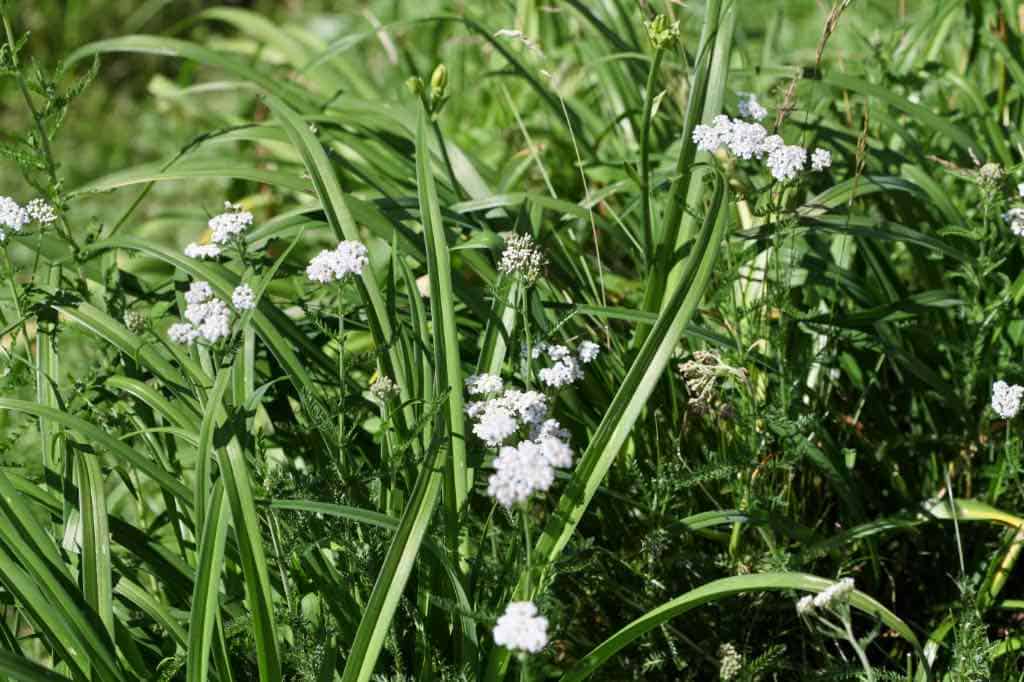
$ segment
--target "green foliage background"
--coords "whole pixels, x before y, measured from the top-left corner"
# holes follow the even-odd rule
[[[779,0],[749,2],[503,1],[254,2],[229,8],[198,2],[57,2],[7,3],[16,33],[30,33],[21,59],[51,72],[70,55],[64,89],[99,55],[98,77],[72,102],[52,146],[75,247],[50,234],[7,246],[17,274],[2,298],[6,326],[0,491],[0,673],[11,679],[497,680],[506,677],[671,680],[717,678],[720,645],[731,642],[743,657],[741,679],[1021,680],[1020,511],[1024,502],[1019,424],[997,418],[988,406],[993,380],[1022,381],[1021,250],[1000,215],[1020,201],[1024,67],[1021,9],[1011,0],[854,0],[829,31],[827,2]],[[519,377],[526,330],[536,338],[600,341],[603,356],[581,384],[558,395],[557,411],[577,450],[577,469],[522,512],[534,529],[531,539],[485,495],[489,454],[456,420],[462,375],[491,369]],[[739,92],[756,92],[773,116],[787,101],[786,140],[832,150],[834,167],[782,189],[748,164],[686,150],[694,119],[736,110]],[[224,349],[186,351],[163,343],[189,278],[209,280],[222,296],[252,272],[270,275],[261,305]],[[250,267],[190,262],[179,254],[227,198],[256,212]],[[851,621],[873,668],[796,616],[794,601],[844,575],[857,579]],[[343,237],[369,243],[376,285],[317,291],[302,276],[310,255]],[[512,598],[533,598],[551,621],[552,644],[525,664],[492,643],[492,623]],[[496,276],[503,233],[532,232],[551,260],[541,284],[528,291]],[[0,80],[0,139],[9,150],[32,126],[13,77]],[[642,23],[663,10],[680,19],[681,42],[665,52],[649,93],[645,85],[654,53]],[[446,64],[449,96],[435,123],[424,116],[406,83]],[[677,367],[710,350],[722,374],[709,401],[700,402]],[[646,245],[639,122],[656,99],[650,137],[652,244]],[[405,392],[383,411],[366,390],[376,374],[393,374]],[[28,198],[35,192],[5,160],[1,193]],[[515,26],[545,54],[494,33]],[[700,49],[702,35],[730,56],[721,64]],[[124,327],[126,310],[145,316],[145,332]],[[204,51],[173,58],[172,37]],[[498,329],[506,309],[515,320],[504,337]],[[151,34],[145,47],[121,37]]]

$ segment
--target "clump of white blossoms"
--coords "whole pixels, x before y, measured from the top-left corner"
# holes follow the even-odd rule
[[[216,244],[224,245],[237,237],[253,224],[254,218],[251,212],[243,210],[240,205],[225,201],[224,207],[226,211],[213,217],[208,222],[208,226],[211,231],[211,241]]]
[[[32,200],[26,205],[25,209],[29,217],[34,221],[44,226],[52,223],[56,221],[58,216],[54,208],[43,199],[37,198]]]
[[[755,94],[745,92],[741,92],[738,104],[738,111],[741,117],[758,121],[762,120],[768,115],[768,111],[759,103]]]
[[[190,243],[184,248],[184,253],[187,257],[195,259],[212,259],[221,256],[221,248],[215,244],[208,244]]]
[[[480,395],[500,392],[503,387],[503,381],[498,375],[484,373],[471,375],[465,379],[466,390],[471,395]]]
[[[1024,237],[1024,208],[1012,208],[1003,214],[1003,219],[1009,226],[1013,235]]]
[[[751,123],[719,114],[708,124],[702,124],[695,127],[692,137],[699,150],[714,153],[723,148],[738,158],[746,160],[764,160],[773,177],[782,182],[791,180],[808,167],[808,151],[799,145],[787,145],[780,135],[769,135],[767,130],[760,123]],[[827,150],[816,149],[811,160],[812,169],[820,172],[831,165],[831,155]]]
[[[242,284],[234,289],[232,295],[232,304],[236,310],[246,311],[254,308],[256,303],[254,293],[250,286],[246,284]]]
[[[495,643],[508,649],[521,652],[535,654],[543,650],[548,642],[548,621],[544,616],[538,615],[538,608],[531,601],[509,602],[503,615],[499,617],[493,631],[493,635]]]
[[[718,648],[719,666],[719,678],[724,682],[730,681],[737,677],[742,670],[742,657],[733,644],[729,643],[724,643]]]
[[[365,246],[358,241],[347,240],[339,243],[335,249],[322,251],[311,260],[306,269],[307,276],[310,280],[322,283],[326,283],[342,280],[351,275],[360,275],[364,267],[369,263],[368,252]]]
[[[57,214],[53,207],[41,199],[33,199],[27,206],[23,207],[10,197],[0,196],[0,241],[5,241],[9,233],[19,233],[28,223],[35,222],[42,226],[49,225],[57,219]]]
[[[994,411],[1004,419],[1011,419],[1016,416],[1020,409],[1022,397],[1024,399],[1024,386],[1016,385],[1011,385],[1001,380],[994,382],[992,389],[992,396],[991,405]]]
[[[831,166],[832,162],[831,152],[817,147],[814,151],[811,157],[811,162],[812,170],[820,172]]]
[[[378,375],[374,381],[369,385],[369,391],[372,397],[379,402],[384,403],[391,397],[398,393],[398,388],[394,381],[389,377],[384,375]]]
[[[530,234],[513,235],[506,240],[506,247],[502,253],[498,269],[501,272],[508,275],[520,277],[530,285],[538,278],[547,262],[546,258],[536,246]]]
[[[574,355],[565,345],[549,344],[542,342],[532,348],[532,358],[536,360],[546,356],[552,364],[539,370],[538,377],[542,384],[551,388],[559,388],[574,383],[583,378],[583,370],[582,366],[595,360],[601,349],[594,342],[584,341]]]
[[[808,615],[816,609],[825,609],[846,602],[849,596],[854,590],[855,584],[853,578],[843,578],[816,595],[808,595],[800,599],[797,603],[797,612],[801,615]]]
[[[172,341],[182,344],[192,344],[201,337],[211,344],[229,336],[231,331],[231,311],[227,304],[214,297],[212,289],[206,281],[192,282],[189,290],[185,295],[187,306],[185,312],[186,321],[174,324],[168,330],[168,336]]]
[[[210,243],[205,244],[191,243],[184,250],[185,255],[192,258],[201,259],[215,258],[221,255],[223,248],[234,240],[239,238],[244,231],[253,224],[254,218],[251,212],[243,210],[240,205],[225,201],[224,207],[226,211],[213,217],[208,222],[208,227],[211,232]]]

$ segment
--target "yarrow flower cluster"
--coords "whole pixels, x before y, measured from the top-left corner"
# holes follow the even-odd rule
[[[398,393],[398,388],[394,381],[389,377],[384,375],[378,375],[374,381],[369,385],[369,391],[372,397],[379,402],[384,403],[391,397]]]
[[[751,123],[719,114],[708,124],[702,124],[695,127],[692,138],[699,150],[714,153],[724,147],[738,158],[746,160],[764,160],[773,177],[780,181],[789,181],[806,169],[808,161],[808,151],[799,145],[787,145],[780,135],[770,135],[760,123]],[[827,150],[816,149],[811,158],[813,171],[821,171],[831,166],[831,155]]]
[[[210,259],[220,257],[223,247],[239,237],[249,227],[253,224],[254,218],[251,212],[243,210],[241,205],[225,202],[224,207],[226,211],[213,217],[208,222],[208,227],[211,232],[210,242],[203,244],[195,242],[188,244],[184,251],[185,255],[191,258],[202,259]]]
[[[35,222],[44,227],[54,222],[58,218],[55,209],[42,199],[32,199],[24,208],[10,197],[0,196],[0,241],[5,241],[10,232],[19,233],[29,222]]]
[[[760,121],[768,115],[768,111],[759,103],[755,94],[741,91],[738,106],[738,111],[741,117],[756,121]]]
[[[849,594],[854,591],[855,584],[853,578],[845,578],[840,580],[816,595],[808,595],[800,599],[797,603],[797,612],[801,615],[808,615],[816,609],[825,609],[844,602],[848,599]]]
[[[994,411],[1001,417],[1005,419],[1011,419],[1016,416],[1020,409],[1022,397],[1024,399],[1024,386],[1016,385],[1011,385],[1001,380],[994,382],[992,389],[992,396],[991,405]]]
[[[251,287],[246,284],[242,284],[234,289],[232,295],[232,304],[236,310],[244,311],[249,310],[254,308],[256,303],[255,299],[255,295]]]
[[[493,630],[493,635],[495,643],[508,649],[521,652],[535,654],[543,650],[548,642],[548,621],[544,616],[538,615],[538,608],[530,601],[510,602],[502,616],[498,618],[496,625]]]
[[[34,221],[44,226],[52,223],[56,221],[58,216],[54,208],[43,199],[37,198],[32,200],[26,205],[25,209],[29,217]]]
[[[489,447],[501,448],[494,462],[495,473],[488,479],[488,494],[507,508],[524,501],[535,492],[548,490],[554,481],[554,470],[558,468],[567,469],[573,465],[573,451],[568,442],[570,435],[557,420],[548,417],[549,411],[547,399],[542,393],[509,388],[505,390],[499,377],[492,375],[473,375],[466,380],[467,391],[472,395],[492,395],[488,400],[470,402],[466,407],[467,414],[474,423],[471,431]],[[514,445],[506,445],[514,436],[519,441]]]
[[[231,335],[232,310],[225,302],[215,297],[212,287],[205,281],[194,281],[184,296],[187,304],[184,316],[186,320],[173,324],[168,330],[168,337],[175,343],[190,345],[201,338],[212,344]],[[255,304],[252,290],[246,283],[234,288],[232,295],[232,304],[236,310],[247,310]]]
[[[1017,236],[1024,237],[1024,208],[1012,208],[1003,214],[1003,219],[1009,226],[1013,234]]]
[[[506,241],[506,247],[502,253],[498,268],[501,273],[520,277],[528,283],[532,283],[538,278],[547,262],[546,258],[536,247],[532,237],[528,234],[510,236]]]
[[[369,263],[368,252],[364,245],[356,241],[347,240],[339,243],[335,249],[322,251],[310,261],[306,269],[307,276],[310,280],[322,283],[327,283],[341,280],[351,275],[360,275],[364,267]]]
[[[551,388],[559,388],[574,383],[583,377],[583,365],[593,362],[601,351],[598,345],[590,341],[583,341],[574,355],[565,345],[550,344],[542,342],[532,348],[532,358],[536,360],[546,356],[553,364],[538,371],[538,377],[543,384]]]
[[[730,681],[737,677],[742,670],[742,657],[733,644],[729,643],[724,643],[718,648],[719,666],[719,678],[724,682]]]

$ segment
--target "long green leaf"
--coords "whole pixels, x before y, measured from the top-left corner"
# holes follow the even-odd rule
[[[437,369],[437,380],[440,394],[446,394],[447,447],[450,452],[445,480],[444,493],[449,541],[453,547],[462,549],[458,524],[467,496],[467,490],[473,474],[466,466],[466,435],[463,392],[463,379],[455,312],[456,297],[453,290],[449,249],[430,163],[430,155],[427,143],[429,132],[427,111],[421,107],[416,139],[416,163],[421,219],[423,227],[430,287],[430,305],[434,331],[433,340]]]
[[[638,618],[617,632],[582,658],[576,666],[561,678],[563,682],[576,682],[588,678],[604,663],[622,649],[652,629],[699,606],[747,592],[787,591],[792,590],[818,593],[834,585],[834,581],[803,573],[766,573],[729,577],[710,582],[662,605]],[[910,643],[920,655],[921,647],[911,628],[887,608],[871,597],[859,591],[854,591],[849,596],[849,602],[855,608],[879,620]]]

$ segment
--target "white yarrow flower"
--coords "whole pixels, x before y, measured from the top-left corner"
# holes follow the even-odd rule
[[[726,143],[731,153],[736,157],[747,160],[763,157],[764,152],[764,145],[768,135],[767,130],[761,125],[757,123],[749,123],[737,120],[732,123],[726,138]]]
[[[814,608],[826,608],[838,603],[845,601],[850,593],[854,590],[854,580],[851,578],[844,578],[814,596],[813,601]]]
[[[811,613],[815,607],[813,602],[815,596],[811,595],[807,595],[798,600],[796,607],[798,615],[806,615]]]
[[[199,336],[199,332],[194,326],[188,323],[177,323],[170,326],[167,332],[169,338],[175,343],[187,345],[194,343]]]
[[[1022,397],[1024,399],[1024,386],[1016,385],[1011,385],[1001,380],[994,382],[992,389],[992,396],[991,405],[994,411],[1001,417],[1005,419],[1011,419],[1016,416],[1020,409]]]
[[[521,277],[528,283],[533,283],[540,275],[548,260],[536,246],[530,234],[522,234],[508,237],[497,269],[504,274]]]
[[[195,281],[190,284],[189,290],[185,293],[184,298],[188,304],[197,304],[204,303],[213,297],[213,290],[207,281]]]
[[[497,375],[484,373],[471,375],[465,379],[466,390],[471,395],[480,395],[500,392],[503,388],[503,383],[501,378]]]
[[[795,145],[786,145],[772,151],[768,156],[767,163],[773,177],[779,181],[789,181],[805,168],[807,161],[807,151],[802,147]]]
[[[718,115],[713,118],[711,124],[700,124],[695,127],[692,137],[693,141],[697,144],[698,150],[713,153],[723,146],[727,145],[732,135],[732,121],[726,115]]]
[[[1024,237],[1024,208],[1012,208],[1003,214],[1003,219],[1009,226],[1013,235]]]
[[[42,198],[37,198],[30,201],[25,208],[26,212],[31,219],[43,226],[48,225],[56,221],[58,216],[54,208]]]
[[[738,111],[741,117],[756,121],[760,121],[768,115],[768,111],[759,103],[756,97],[753,93],[749,93],[741,92],[738,105]]]
[[[488,478],[488,494],[507,508],[526,500],[535,492],[548,490],[554,481],[554,469],[537,443],[528,440],[520,442],[516,447],[505,446],[500,449],[498,457],[494,461],[495,473]]]
[[[311,260],[306,269],[307,275],[310,280],[322,283],[328,283],[341,280],[350,275],[360,275],[364,267],[369,263],[368,252],[365,246],[359,242],[350,240],[340,242],[334,250],[323,250]]]
[[[496,447],[500,445],[517,431],[519,426],[512,411],[497,401],[488,401],[479,417],[478,423],[473,426],[473,432],[490,447]]]
[[[498,620],[493,633],[495,643],[508,649],[530,653],[540,653],[548,643],[548,622],[545,617],[538,615],[537,607],[530,601],[524,602],[512,602],[508,604],[504,613]]]
[[[20,232],[23,226],[30,221],[30,217],[26,209],[22,207],[10,197],[0,196],[0,241],[6,240],[7,230],[15,232]]]
[[[398,388],[394,381],[389,377],[384,375],[378,375],[369,387],[369,391],[372,397],[379,402],[384,403],[391,397],[399,392]]]
[[[241,206],[225,201],[225,212],[211,218],[208,222],[208,226],[212,233],[211,240],[214,244],[224,244],[238,236],[253,224],[253,213],[242,210]]]
[[[210,259],[219,257],[221,254],[221,248],[216,244],[201,244],[193,242],[187,245],[184,250],[184,253],[187,257],[195,259]]]
[[[831,166],[832,162],[831,152],[817,147],[814,151],[811,157],[811,164],[812,170],[819,172]]]
[[[578,348],[578,355],[581,362],[585,364],[588,364],[594,361],[598,356],[600,352],[600,347],[595,343],[591,341],[583,341]]]
[[[250,286],[246,284],[242,284],[234,289],[232,295],[232,304],[235,309],[244,311],[254,308],[256,303],[254,293]]]

